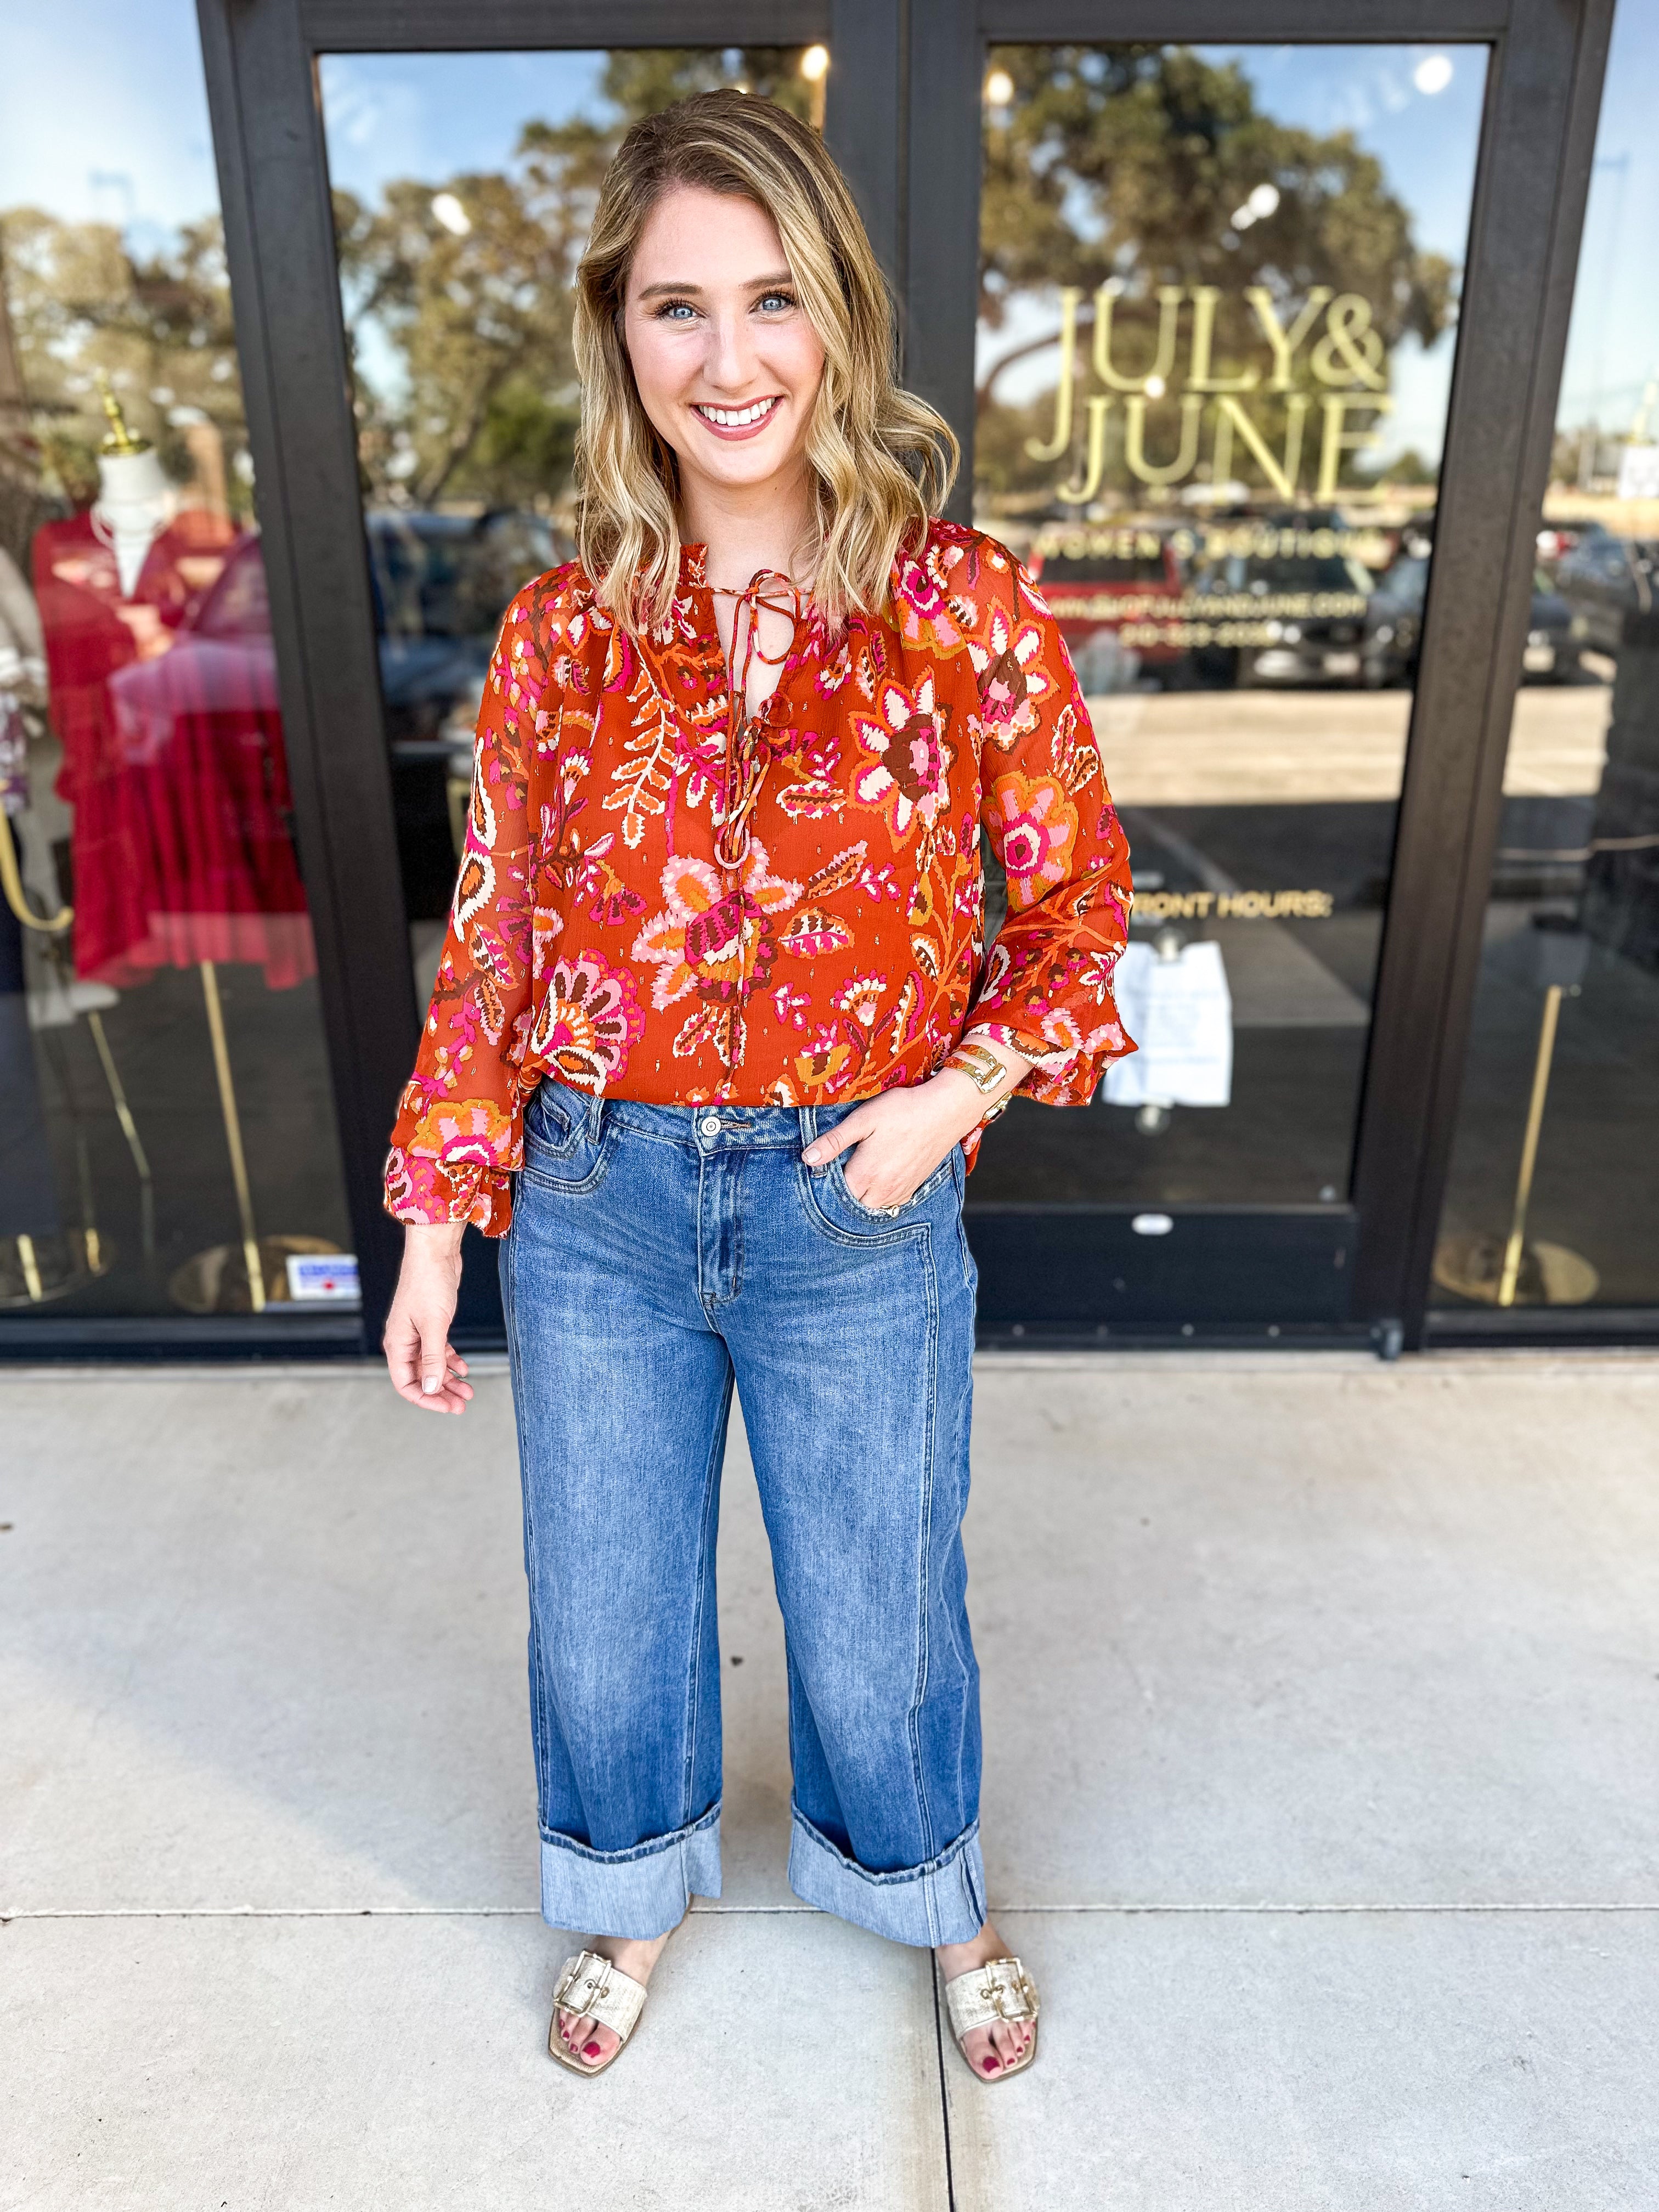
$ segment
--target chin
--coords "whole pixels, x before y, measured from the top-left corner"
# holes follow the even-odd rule
[[[738,488],[772,482],[787,465],[791,456],[787,447],[781,446],[766,451],[740,449],[719,451],[702,465],[706,474],[729,486]]]
[[[775,415],[758,440],[728,441],[714,435],[692,410],[686,409],[683,415],[687,439],[695,441],[695,451],[707,458],[707,465],[769,473],[787,459],[797,441],[796,417],[792,410],[782,422]]]

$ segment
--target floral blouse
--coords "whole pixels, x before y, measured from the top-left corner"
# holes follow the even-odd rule
[[[1118,1022],[1111,987],[1131,900],[1128,855],[1073,671],[1052,616],[1014,557],[988,536],[936,520],[918,552],[895,562],[890,609],[832,633],[809,607],[770,698],[742,725],[728,763],[729,681],[700,544],[686,545],[671,618],[659,632],[633,635],[606,616],[577,563],[556,568],[522,590],[507,611],[482,702],[467,831],[454,904],[415,1070],[402,1097],[386,1172],[388,1211],[409,1222],[467,1219],[494,1236],[507,1227],[526,1100],[545,1073],[581,1090],[655,1103],[847,1103],[927,1079],[969,1029],[1006,1043],[1035,1062],[1021,1089],[1048,1104],[1087,1103],[1108,1061],[1134,1048]],[[1009,914],[988,958],[983,943],[982,829],[1006,871]]]

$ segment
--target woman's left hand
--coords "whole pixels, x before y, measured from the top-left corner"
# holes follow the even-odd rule
[[[890,1091],[860,1104],[832,1129],[818,1136],[801,1155],[809,1170],[821,1168],[852,1147],[856,1147],[845,1167],[847,1186],[858,1203],[874,1212],[903,1206],[958,1143],[979,1124],[991,1104],[1015,1086],[1030,1063],[1005,1048],[996,1053],[1008,1068],[1010,1079],[989,1099],[964,1073],[945,1069],[919,1085]]]

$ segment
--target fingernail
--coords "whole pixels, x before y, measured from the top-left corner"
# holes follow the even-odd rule
[[[438,1379],[434,1377],[422,1378],[422,1388],[423,1395],[434,1395],[439,1388]]]

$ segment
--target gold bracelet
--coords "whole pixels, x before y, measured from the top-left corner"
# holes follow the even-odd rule
[[[945,1069],[965,1073],[982,1095],[989,1096],[1009,1072],[995,1054],[984,1047],[970,1042],[959,1042],[945,1064]]]

